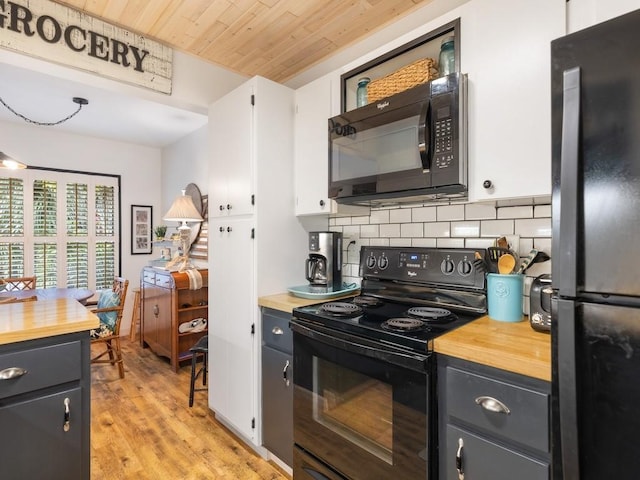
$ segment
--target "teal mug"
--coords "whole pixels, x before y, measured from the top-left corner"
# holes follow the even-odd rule
[[[488,314],[491,319],[506,322],[520,322],[523,318],[523,295],[524,275],[520,274],[487,274],[487,288]]]

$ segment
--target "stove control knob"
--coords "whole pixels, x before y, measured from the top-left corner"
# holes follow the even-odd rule
[[[386,269],[388,266],[389,261],[387,256],[382,255],[384,256],[379,257],[378,262],[378,267],[382,270]]]
[[[441,270],[443,274],[447,275],[451,275],[455,270],[455,263],[450,259],[446,259],[442,261],[441,266]]]
[[[375,267],[376,263],[376,258],[373,256],[375,255],[371,255],[367,258],[366,263],[366,267],[370,269],[372,269]]]
[[[472,263],[467,260],[463,260],[459,262],[458,267],[458,273],[463,276],[467,276],[471,274],[472,270]]]

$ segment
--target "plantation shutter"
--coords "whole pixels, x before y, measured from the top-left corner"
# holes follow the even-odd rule
[[[0,277],[19,277],[24,276],[24,245],[22,239],[16,238],[14,242],[12,237],[23,237],[24,233],[24,180],[17,178],[0,178]]]

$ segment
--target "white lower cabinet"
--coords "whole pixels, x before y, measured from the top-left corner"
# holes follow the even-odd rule
[[[469,162],[469,201],[484,201],[545,195],[551,195],[551,143],[550,41],[565,34],[566,0],[542,0],[533,2],[528,0],[474,0],[462,6],[461,31],[461,69],[468,74],[469,118],[468,154]]]
[[[258,297],[283,292],[289,287],[304,283],[304,261],[307,255],[308,234],[295,215],[293,197],[293,134],[294,92],[289,88],[256,76],[210,106],[209,115],[210,162],[209,205],[216,211],[210,214],[209,235],[209,354],[210,358],[209,405],[219,419],[253,447],[261,446],[260,319]],[[242,173],[229,165],[243,165]]]
[[[236,218],[216,219],[209,225],[210,263],[216,274],[210,275],[209,295],[209,358],[210,368],[209,399],[210,407],[247,439],[256,442],[255,426],[257,411],[256,405],[257,389],[255,374],[257,340],[254,329],[256,303],[254,296],[254,248],[252,236],[253,220],[249,218]]]

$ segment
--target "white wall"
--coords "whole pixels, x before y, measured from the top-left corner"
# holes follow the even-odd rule
[[[9,151],[27,165],[121,175],[121,252],[122,268],[121,275],[130,281],[122,327],[124,333],[129,330],[133,300],[132,288],[139,285],[140,271],[154,255],[131,255],[131,205],[151,205],[153,209],[153,224],[157,225],[162,215],[161,206],[161,149],[59,132],[53,127],[42,127],[4,122],[0,122],[0,145],[2,150]]]

